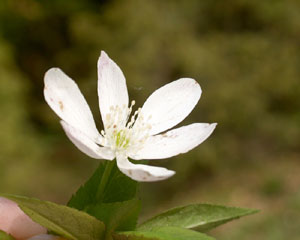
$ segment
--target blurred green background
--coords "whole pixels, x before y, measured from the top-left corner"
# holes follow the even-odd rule
[[[96,87],[96,63],[101,49],[105,50],[118,64],[125,74],[130,95],[140,107],[150,93],[161,86],[180,77],[193,77],[200,83],[203,91],[201,99],[193,112],[181,125],[197,122],[219,122],[218,127],[210,138],[191,152],[166,160],[150,162],[174,170],[178,173],[172,178],[164,182],[142,184],[141,195],[144,202],[143,217],[149,216],[167,207],[196,202],[207,202],[262,209],[261,213],[224,226],[210,233],[219,239],[230,240],[246,239],[269,240],[285,239],[294,240],[299,239],[300,231],[300,34],[300,1],[294,0],[201,0],[160,0],[147,1],[138,0],[118,1],[74,0],[70,1],[48,0],[1,0],[0,6],[0,191],[37,197],[61,203],[65,203],[73,192],[92,174],[99,162],[85,156],[67,139],[56,116],[43,100],[43,75],[51,67],[60,67],[79,84],[93,111],[97,125],[101,128],[101,121],[98,107]]]

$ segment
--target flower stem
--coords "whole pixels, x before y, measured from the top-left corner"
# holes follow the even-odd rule
[[[115,161],[106,161],[106,163],[102,178],[97,190],[96,197],[98,202],[101,202],[103,199],[104,195],[104,191],[106,187],[109,177],[113,168],[115,164]]]

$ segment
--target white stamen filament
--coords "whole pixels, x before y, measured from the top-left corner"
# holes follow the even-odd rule
[[[103,141],[101,145],[108,146],[113,150],[119,152],[127,151],[128,150],[132,151],[136,151],[142,148],[145,142],[149,136],[149,130],[151,129],[151,125],[145,124],[143,116],[141,114],[141,108],[135,111],[130,118],[132,111],[133,106],[135,105],[135,101],[132,101],[130,107],[123,105],[122,107],[116,106],[110,106],[110,113],[106,114],[105,129],[100,132],[103,137]],[[138,124],[135,126],[133,125]]]

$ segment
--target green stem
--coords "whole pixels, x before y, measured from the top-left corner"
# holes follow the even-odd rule
[[[106,164],[102,178],[97,190],[96,197],[99,202],[101,202],[102,201],[104,196],[103,194],[108,181],[110,175],[113,168],[115,164],[115,161],[107,161]]]

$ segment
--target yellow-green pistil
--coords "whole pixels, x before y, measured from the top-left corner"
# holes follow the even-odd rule
[[[117,132],[115,132],[113,137],[115,141],[115,146],[118,148],[126,149],[128,147],[130,139],[128,137],[125,130],[121,130]]]

